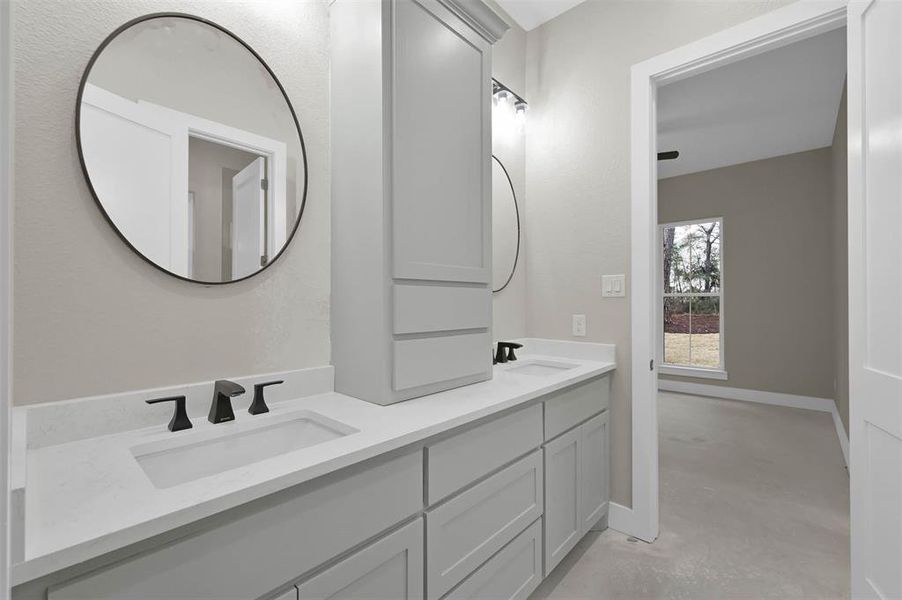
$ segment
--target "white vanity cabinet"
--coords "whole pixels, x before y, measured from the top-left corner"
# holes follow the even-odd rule
[[[509,26],[479,0],[384,0],[377,2],[337,0],[330,7],[332,55],[331,67],[332,135],[332,346],[336,391],[380,404],[387,404],[491,378],[491,46]]]
[[[544,568],[546,577],[572,549],[581,538],[607,514],[609,501],[609,415],[606,410],[609,396],[609,379],[606,377],[573,387],[545,400],[545,422],[546,434],[564,432],[544,444],[545,488],[545,511]]]

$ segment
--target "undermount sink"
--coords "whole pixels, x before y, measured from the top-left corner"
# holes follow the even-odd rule
[[[131,449],[133,455],[155,487],[162,489],[178,485],[340,438],[355,433],[359,430],[311,411],[301,411],[286,415],[269,415],[267,423],[232,423],[221,427],[235,428],[228,432],[208,430],[202,433],[191,434],[185,439],[167,439],[136,446]]]
[[[540,360],[531,360],[519,365],[505,369],[509,372],[526,375],[537,376],[547,376],[557,374],[570,369],[577,367],[577,364],[561,362]]]

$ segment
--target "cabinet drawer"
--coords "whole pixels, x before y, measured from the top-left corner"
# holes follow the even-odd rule
[[[473,428],[429,446],[427,451],[428,475],[428,504],[432,504],[517,458],[542,445],[542,406],[537,404]]]
[[[542,519],[540,518],[531,525],[456,588],[446,596],[446,600],[526,600],[542,580]]]
[[[305,600],[371,599],[418,600],[423,598],[423,519],[418,520],[381,539],[334,565],[324,572],[297,586],[298,598]]]
[[[543,472],[541,451],[537,451],[427,513],[427,576],[428,598],[438,598],[453,587],[509,542],[530,523],[541,516],[543,508]]]
[[[128,559],[53,589],[48,594],[48,600],[146,600],[150,598],[191,598],[197,600],[222,600],[236,598],[258,598],[294,581],[301,575],[411,516],[421,509],[423,496],[422,452],[417,451],[388,460],[364,463],[332,476],[328,476],[266,497],[212,518],[209,527],[169,544]]]
[[[400,334],[484,328],[491,327],[491,293],[489,287],[456,287],[440,285],[427,285],[399,284],[394,286],[394,334]]]
[[[544,402],[545,410],[545,439],[549,440],[608,408],[610,391],[610,376],[603,376],[561,391],[554,394]]]
[[[484,374],[488,378],[491,374],[491,339],[488,333],[473,333],[446,336],[394,341],[394,390],[402,390]]]

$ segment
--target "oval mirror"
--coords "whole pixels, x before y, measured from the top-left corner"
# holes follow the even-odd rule
[[[519,212],[516,196],[510,176],[506,169],[499,159],[493,155],[493,181],[492,204],[493,236],[493,292],[499,292],[507,286],[513,277],[517,265],[520,246],[520,229]]]
[[[256,52],[235,35],[214,23],[188,15],[166,13],[144,16],[119,27],[97,48],[82,78],[77,103],[77,133],[80,161],[93,196],[108,221],[134,251],[158,268],[182,279],[212,284],[244,280],[269,266],[279,257],[295,233],[303,213],[307,183],[305,148],[297,118],[281,84]]]

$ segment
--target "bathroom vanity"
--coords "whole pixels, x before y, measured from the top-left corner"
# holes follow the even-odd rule
[[[248,415],[238,399],[235,422],[206,426],[202,418],[208,384],[187,391],[189,412],[196,428],[174,433],[165,430],[166,408],[154,413],[159,425],[119,431],[57,443],[47,421],[52,415],[17,409],[36,439],[27,453],[25,559],[13,567],[14,598],[85,599],[167,598],[270,599],[369,597],[404,598],[526,597],[589,529],[606,520],[608,501],[608,399],[613,346],[526,340],[519,361],[496,366],[493,380],[384,407],[319,388],[332,373],[329,368],[283,374],[287,390],[274,388],[268,415]],[[235,468],[159,477],[167,465],[176,472],[198,447],[226,438],[236,439],[296,422],[291,437],[315,436],[317,442]],[[72,401],[69,414],[107,415],[106,427],[125,427],[108,397]],[[156,477],[141,460],[147,455],[157,455]]]

